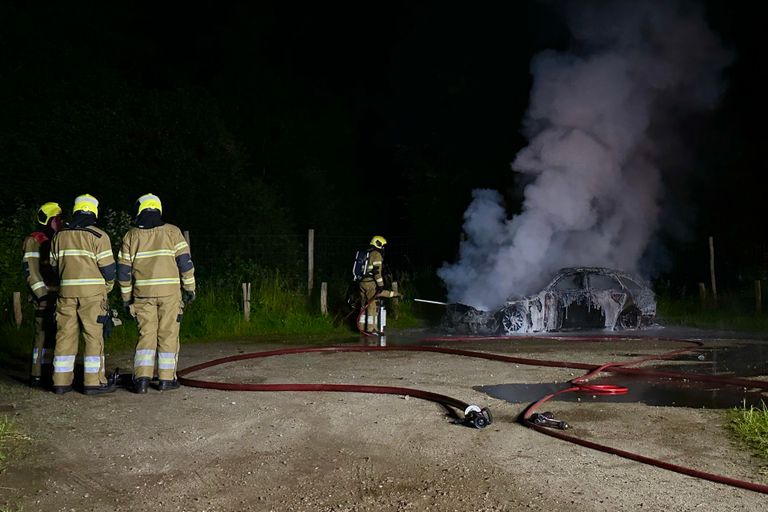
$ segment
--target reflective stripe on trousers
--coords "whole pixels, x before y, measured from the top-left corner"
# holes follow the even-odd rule
[[[104,370],[103,337],[103,324],[98,322],[98,318],[106,313],[107,308],[106,293],[101,293],[90,297],[58,297],[56,309],[56,323],[57,327],[54,363],[54,386],[61,386],[72,385],[74,376],[74,364],[78,349],[78,343],[81,331],[85,342],[84,357],[84,386],[98,386],[107,382]]]
[[[53,361],[53,349],[40,348],[34,347],[32,355],[32,361],[33,365],[38,364],[51,364]]]
[[[157,369],[158,377],[162,380],[174,380],[179,347],[179,334],[180,320],[182,313],[181,295],[180,291],[172,296],[134,299],[133,308],[139,328],[139,338],[136,348],[134,376],[138,378],[146,377],[152,379],[154,372],[154,357],[157,353]]]
[[[158,355],[158,370],[175,370],[176,366],[176,362],[177,354],[172,352],[159,352]]]
[[[103,364],[103,356],[84,356],[84,373],[98,373]]]
[[[76,355],[66,355],[64,356],[55,356],[53,362],[54,369],[54,373],[62,373],[73,372],[75,363]]]
[[[155,353],[155,349],[138,349],[135,354],[134,363],[134,367],[147,367],[154,368]]]

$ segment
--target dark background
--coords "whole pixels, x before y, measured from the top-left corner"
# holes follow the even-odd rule
[[[238,236],[303,238],[308,227],[352,245],[365,245],[372,234],[381,234],[399,242],[390,246],[403,265],[433,267],[456,258],[463,214],[474,188],[491,187],[502,191],[511,215],[520,209],[521,187],[509,164],[526,141],[519,132],[528,101],[530,57],[545,48],[566,49],[570,38],[552,5],[545,2],[392,2],[367,5],[323,2],[112,2],[0,3],[0,214],[6,217],[22,205],[33,206],[52,199],[69,208],[75,195],[88,191],[100,199],[103,210],[131,210],[136,197],[151,190],[164,200],[166,218],[202,238],[229,235],[229,244],[238,245]],[[762,175],[766,170],[764,119],[768,113],[760,79],[764,65],[762,17],[744,2],[707,1],[708,22],[737,57],[727,72],[729,86],[719,109],[682,123],[690,152],[673,163],[680,171],[668,174],[670,217],[651,254],[657,277],[669,290],[694,285],[708,276],[707,236],[715,236],[724,287],[762,276],[766,269],[765,198]],[[352,265],[346,247],[339,253],[344,267]]]

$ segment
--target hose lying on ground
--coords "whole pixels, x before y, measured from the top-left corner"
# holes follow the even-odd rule
[[[587,370],[586,374],[571,381],[571,387],[545,396],[529,406],[521,416],[521,420],[526,426],[553,437],[594,449],[683,474],[753,491],[768,494],[768,485],[744,481],[681,466],[581,439],[546,427],[548,417],[535,413],[540,406],[558,395],[571,392],[588,392],[592,394],[620,394],[628,392],[626,387],[588,384],[589,380],[602,373],[632,374],[700,382],[713,382],[725,385],[741,386],[748,389],[768,389],[767,381],[665,371],[631,367],[648,361],[669,359],[704,344],[698,341],[656,338],[653,340],[685,343],[691,346],[660,354],[627,361],[595,365],[586,363],[532,359],[436,346],[405,346],[371,347],[347,346],[292,348],[231,356],[209,361],[180,370],[178,374],[181,383],[188,386],[212,389],[243,391],[315,391],[351,392],[406,395],[435,402],[447,407],[464,410],[464,422],[481,429],[491,423],[492,419],[488,410],[445,395],[409,388],[382,386],[335,384],[251,384],[218,382],[188,378],[189,374],[218,365],[242,360],[303,353],[408,351],[440,353],[527,365],[580,369]],[[491,337],[438,338],[424,338],[421,342],[450,342],[514,339],[521,338]],[[581,341],[621,341],[629,338],[605,337],[581,338],[532,338],[535,339]],[[535,421],[540,417],[545,419],[540,423]]]

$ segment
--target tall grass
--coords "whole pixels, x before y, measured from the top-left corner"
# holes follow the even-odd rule
[[[184,342],[279,335],[286,336],[339,337],[355,335],[350,327],[353,323],[354,312],[348,318],[348,323],[340,323],[340,319],[349,311],[343,299],[330,301],[336,309],[327,316],[320,315],[318,296],[308,297],[305,289],[275,273],[263,273],[252,283],[250,321],[245,322],[240,287],[227,287],[220,282],[209,288],[203,280],[196,300],[185,308],[180,335]],[[8,323],[0,324],[0,363],[7,360],[28,361],[33,333],[33,312],[30,305],[24,312],[24,323],[20,329]],[[138,338],[136,322],[121,311],[118,297],[112,297],[112,307],[118,310],[123,324],[114,328],[106,345],[110,351],[133,348]],[[419,322],[410,314],[407,306],[401,306],[402,318],[390,325],[411,326]],[[340,295],[344,286],[338,283],[330,288]]]
[[[768,331],[768,304],[763,313],[755,313],[754,296],[746,294],[727,294],[720,296],[716,304],[711,299],[703,303],[697,299],[673,299],[662,296],[657,297],[657,318],[663,325],[678,325],[682,326],[747,331]]]
[[[764,401],[761,408],[757,408],[752,406],[748,408],[744,407],[730,411],[728,427],[736,439],[753,449],[758,456],[768,461],[768,409]]]
[[[346,332],[343,328],[334,324],[333,317],[320,315],[311,304],[305,292],[297,289],[284,280],[277,273],[252,283],[250,310],[250,321],[245,322],[239,289],[234,290],[221,287],[202,291],[198,299],[186,308],[182,325],[182,339],[201,339],[271,335],[342,334]]]
[[[308,297],[305,283],[288,277],[275,270],[256,269],[251,272],[252,278],[250,321],[244,320],[241,287],[237,284],[244,278],[240,276],[201,278],[197,299],[185,308],[180,335],[183,342],[274,336],[297,338],[308,342],[357,336],[354,326],[357,311],[352,311],[346,300],[348,282],[341,278],[328,283],[329,316],[320,315],[319,291]],[[29,363],[33,333],[33,311],[31,305],[25,305],[23,326],[19,329],[7,322],[0,323],[0,366],[13,361],[18,367]],[[410,301],[387,302],[389,329],[423,326],[432,319],[428,315],[434,312],[432,308],[428,311]],[[110,306],[117,310],[123,324],[115,327],[105,345],[109,352],[133,349],[138,338],[137,323],[123,312],[120,298],[112,293]],[[412,280],[406,276],[400,282],[400,291],[408,297],[416,291]],[[355,294],[356,286],[348,290]]]

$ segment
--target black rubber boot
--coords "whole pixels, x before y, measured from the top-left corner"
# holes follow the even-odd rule
[[[158,391],[174,390],[180,388],[180,383],[176,380],[159,380],[157,387]]]
[[[31,376],[29,382],[29,387],[35,388],[42,387],[42,378],[38,376]]]
[[[97,395],[109,393],[113,392],[118,388],[113,384],[103,384],[99,386],[84,386],[84,394],[89,395]]]
[[[133,380],[133,391],[138,394],[146,394],[148,390],[149,384],[150,379],[146,377],[142,377]]]
[[[68,385],[64,386],[53,386],[53,392],[58,395],[59,395],[71,392],[73,389],[71,385]]]

